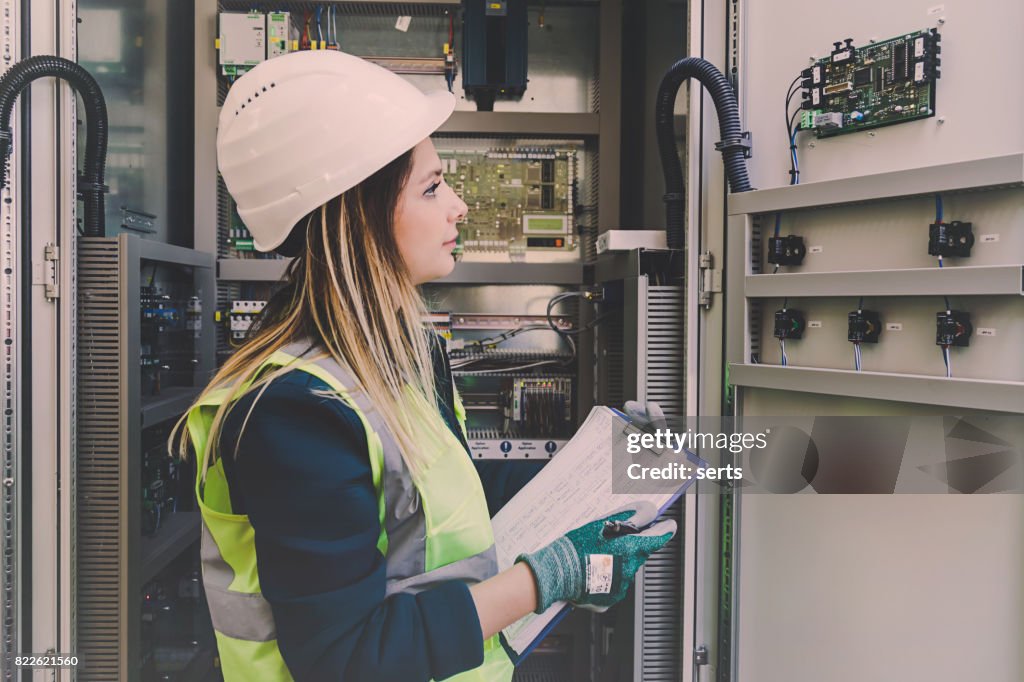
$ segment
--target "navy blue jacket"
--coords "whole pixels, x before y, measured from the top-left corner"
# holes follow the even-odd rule
[[[247,514],[254,529],[259,583],[276,621],[279,650],[296,681],[413,682],[444,678],[482,664],[482,632],[468,586],[455,580],[415,595],[397,594],[385,599],[385,559],[375,546],[380,532],[377,497],[372,482],[365,431],[355,411],[340,402],[314,394],[328,389],[325,383],[305,372],[291,372],[271,382],[252,410],[239,441],[239,430],[253,402],[253,393],[238,401],[226,419],[220,442],[234,513]],[[544,466],[542,462],[475,461],[492,515]],[[444,353],[434,353],[442,417],[469,452],[454,415],[450,370]],[[233,456],[235,443],[240,447],[237,461]]]

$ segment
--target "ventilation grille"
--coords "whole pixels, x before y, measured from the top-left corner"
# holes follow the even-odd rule
[[[653,555],[645,565],[642,578],[643,599],[637,625],[642,651],[641,681],[645,682],[676,681],[682,678],[681,662],[682,586],[682,544],[677,536],[664,550]],[[647,292],[647,331],[645,349],[647,359],[646,398],[659,404],[667,415],[685,415],[686,375],[686,317],[685,294],[682,286],[651,285]],[[663,517],[672,518],[682,527],[682,500],[678,500]]]
[[[639,618],[637,636],[642,646],[642,664],[640,682],[677,682],[682,679],[682,617],[683,545],[678,534],[662,550],[652,555],[643,568],[642,577],[643,601]],[[683,528],[682,499],[675,502],[665,513],[662,518],[675,520],[679,528]]]
[[[686,371],[685,297],[682,286],[649,286],[648,291],[648,323],[645,349],[647,360],[647,400],[658,402],[667,415],[685,415]]]
[[[119,253],[116,239],[80,238],[78,242],[78,303],[77,518],[77,651],[84,663],[77,676],[81,682],[118,679],[120,650],[123,640],[120,586],[121,574],[120,510],[124,492],[121,487],[120,436],[125,425],[121,423],[120,396],[124,370],[119,353],[119,317],[123,306],[119,291]]]

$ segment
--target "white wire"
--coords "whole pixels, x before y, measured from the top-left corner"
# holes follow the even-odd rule
[[[946,378],[952,378],[951,358],[949,346],[943,346],[943,352],[944,360],[946,367]]]
[[[858,372],[862,370],[862,361],[860,343],[854,343],[854,351],[855,367]]]
[[[782,366],[788,366],[788,358],[786,353],[785,344],[785,340],[780,338],[779,343],[780,341],[781,358],[782,362]]]
[[[485,374],[505,372],[513,372],[534,367],[552,364],[558,364],[558,361],[554,360],[547,360],[514,367],[485,370],[480,370],[473,373],[476,374]]]

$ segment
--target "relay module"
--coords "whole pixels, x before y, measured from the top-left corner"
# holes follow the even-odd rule
[[[814,130],[819,138],[827,137],[934,116],[936,103],[936,81],[939,76],[940,35],[934,28],[856,47],[851,39],[835,43],[830,55],[820,59],[802,73],[803,101],[800,129]]]

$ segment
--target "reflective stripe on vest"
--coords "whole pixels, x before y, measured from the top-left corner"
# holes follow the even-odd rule
[[[383,480],[386,512],[384,526],[388,541],[388,550],[386,558],[386,596],[399,592],[414,593],[428,589],[444,581],[461,580],[470,584],[489,578],[497,573],[497,559],[493,541],[484,549],[476,554],[431,570],[427,569],[425,545],[427,535],[426,520],[420,501],[420,494],[390,430],[373,404],[362,389],[346,391],[348,395],[379,438],[382,446],[384,471]],[[329,355],[308,361],[332,377],[339,386],[326,382],[338,391],[359,385],[350,370],[340,365]],[[284,347],[283,353],[299,358],[310,345],[297,343]]]
[[[366,429],[374,484],[379,496],[382,533],[377,545],[386,558],[386,595],[421,592],[445,581],[458,580],[472,585],[497,573],[497,561],[486,503],[474,465],[455,436],[445,428],[442,442],[422,439],[426,452],[438,455],[418,481],[414,481],[391,432],[350,371],[327,356],[304,355],[310,344],[293,344],[274,354],[253,376],[259,376],[266,368],[295,364],[295,371],[305,371],[322,380],[356,412]],[[201,480],[203,467],[197,467],[196,493],[204,521],[201,548],[204,584],[227,682],[252,678],[247,661],[260,657],[260,678],[275,682],[292,680],[277,648],[276,629],[270,607],[259,591],[253,530],[246,516],[230,513],[230,497],[221,459],[206,471],[205,486]],[[448,679],[454,682],[509,682],[513,668],[496,636],[484,641],[484,664]],[[213,415],[220,404],[231,398],[226,390],[212,392],[189,412],[188,426],[196,452],[203,452]],[[249,388],[251,381],[244,384],[236,398]],[[456,413],[464,414],[456,396]]]

